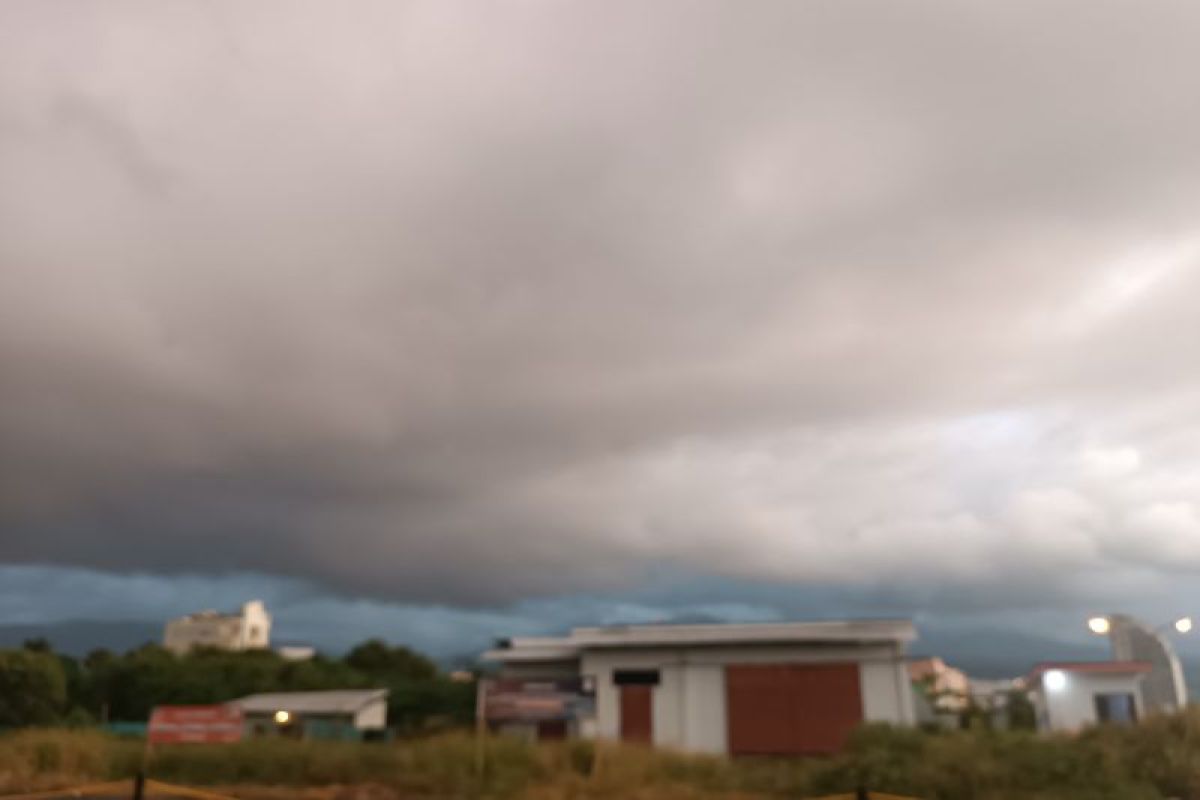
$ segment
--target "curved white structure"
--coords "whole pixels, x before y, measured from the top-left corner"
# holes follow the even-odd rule
[[[1146,711],[1168,713],[1184,708],[1187,703],[1187,691],[1182,665],[1170,641],[1157,630],[1127,615],[1112,614],[1107,617],[1109,624],[1108,635],[1111,645],[1113,658],[1118,661],[1141,661],[1151,664],[1151,670],[1145,677],[1141,688],[1142,698]]]

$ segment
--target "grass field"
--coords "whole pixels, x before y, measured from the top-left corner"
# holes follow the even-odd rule
[[[852,790],[860,783],[876,790],[939,800],[1071,800],[1134,800],[1175,797],[1200,799],[1200,711],[1186,715],[1152,719],[1133,729],[1095,729],[1075,738],[1039,737],[1030,734],[978,732],[929,733],[874,727],[861,729],[844,756],[821,760],[730,760],[584,742],[532,745],[495,737],[486,742],[483,774],[477,770],[475,742],[466,734],[385,744],[254,741],[230,745],[161,747],[150,761],[150,777],[177,784],[226,788],[252,800],[371,798],[523,798],[530,800],[565,798],[629,798],[633,800],[768,799],[813,797]],[[0,794],[130,777],[142,759],[142,744],[91,731],[26,730],[0,737]]]

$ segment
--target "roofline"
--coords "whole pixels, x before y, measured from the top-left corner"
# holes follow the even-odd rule
[[[482,658],[487,661],[510,662],[568,662],[577,661],[580,656],[580,648],[573,646],[563,646],[555,648],[528,648],[494,649],[484,652]]]
[[[916,640],[916,631],[911,620],[856,620],[695,624],[661,624],[575,628],[568,641],[587,647],[636,646],[653,643],[674,644],[678,643],[703,644],[710,640],[715,644],[750,642],[763,643],[866,641],[906,642]]]
[[[911,619],[877,619],[872,620],[803,621],[793,622],[685,624],[660,624],[583,627],[575,628],[565,637],[531,637],[510,639],[507,647],[489,650],[482,656],[485,660],[505,662],[560,661],[577,659],[584,650],[682,646],[704,647],[743,644],[809,644],[850,642],[873,643],[908,643],[918,638]]]
[[[284,692],[263,692],[245,696],[229,702],[229,704],[239,705],[257,698],[292,695],[321,695],[337,693],[362,693],[366,695],[360,704],[354,707],[354,714],[367,706],[381,699],[386,699],[390,692],[388,688],[375,688],[373,689],[349,689]],[[339,711],[329,711],[327,712],[308,712],[309,714],[344,713]]]
[[[1058,662],[1043,662],[1036,664],[1023,680],[1029,683],[1037,682],[1047,672],[1051,671],[1072,672],[1090,674],[1107,674],[1130,675],[1144,674],[1151,671],[1152,663],[1144,661],[1119,661]]]

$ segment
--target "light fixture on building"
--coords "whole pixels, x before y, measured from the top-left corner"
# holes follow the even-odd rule
[[[285,725],[289,723],[291,719],[291,714],[285,710],[280,710],[275,712],[274,716],[274,720],[277,725]]]
[[[1189,633],[1193,627],[1193,620],[1189,617],[1185,617],[1175,620],[1174,627],[1177,632],[1183,634]]]
[[[1103,635],[1108,634],[1111,628],[1111,624],[1108,618],[1103,616],[1097,616],[1089,619],[1087,624],[1092,633],[1099,635]]]
[[[1044,684],[1047,690],[1052,691],[1059,691],[1065,688],[1067,683],[1066,674],[1061,670],[1048,670],[1043,677]]]

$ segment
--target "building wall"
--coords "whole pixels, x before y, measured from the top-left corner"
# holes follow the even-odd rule
[[[238,649],[259,649],[269,647],[272,619],[262,602],[257,600],[244,603],[240,617],[239,644]]]
[[[860,662],[860,675],[864,720],[868,722],[882,722],[904,724],[915,724],[916,716],[913,693],[907,670],[901,658],[897,655],[894,659],[874,659]]]
[[[1096,694],[1115,693],[1133,693],[1139,719],[1146,715],[1139,687],[1141,676],[1134,675],[1100,674],[1066,671],[1066,685],[1060,690],[1047,690],[1043,684],[1030,695],[1038,715],[1039,729],[1072,732],[1097,722],[1094,698]]]
[[[619,738],[619,687],[612,681],[615,669],[658,669],[661,679],[653,694],[653,740],[656,745],[698,752],[723,753],[728,751],[726,707],[725,668],[728,664],[859,662],[864,720],[908,725],[916,722],[906,665],[899,645],[846,646],[761,646],[599,650],[587,651],[582,658],[581,674],[595,678],[596,689],[595,735],[605,738]]]
[[[269,646],[271,623],[271,618],[261,601],[251,601],[243,605],[241,614],[235,615],[205,612],[176,619],[167,623],[164,634],[164,647],[180,655],[198,647],[212,647],[227,650],[239,650],[265,648]]]
[[[241,626],[239,619],[231,617],[215,615],[213,616],[195,616],[173,620],[167,624],[164,637],[164,647],[176,653],[185,653],[199,647],[213,647],[223,649],[240,649]]]
[[[683,747],[689,751],[720,754],[728,751],[728,728],[725,699],[725,666],[714,664],[693,664],[688,667],[684,696],[686,731]],[[712,698],[719,698],[719,702],[712,702]]]
[[[376,730],[386,727],[387,703],[385,699],[380,699],[369,704],[358,712],[354,718],[354,726],[361,730]]]

